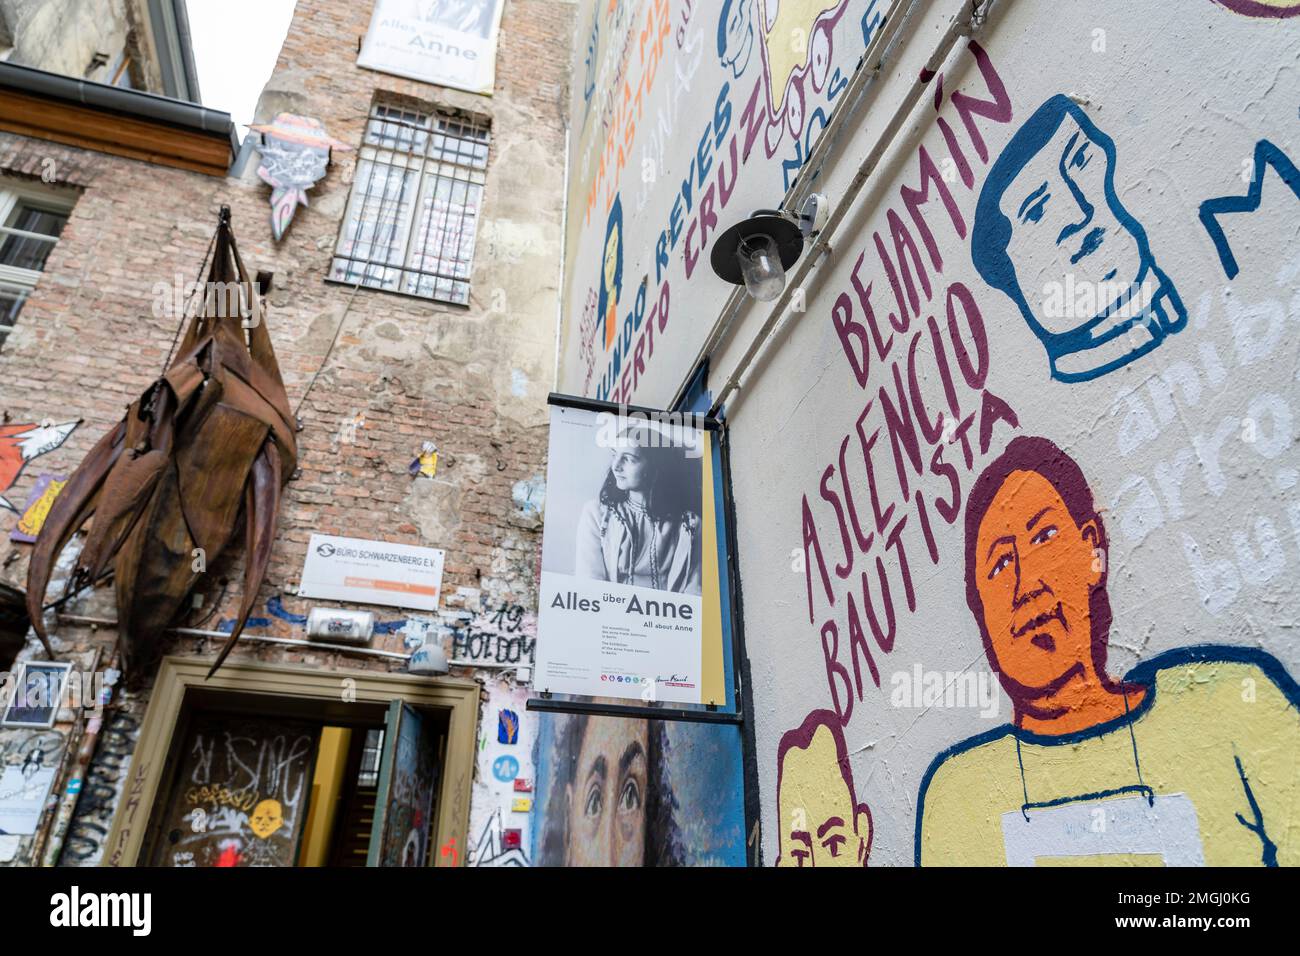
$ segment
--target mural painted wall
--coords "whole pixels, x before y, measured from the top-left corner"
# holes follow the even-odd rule
[[[781,865],[1288,864],[1300,857],[1293,820],[1300,809],[1300,645],[1294,640],[1300,543],[1297,352],[1300,347],[1300,13],[1292,3],[1000,0],[942,57],[935,51],[951,20],[971,7],[953,0],[787,4],[727,2],[720,16],[690,3],[670,4],[664,58],[642,100],[609,95],[621,35],[589,8],[590,96],[575,82],[573,191],[596,196],[589,217],[570,191],[570,302],[561,389],[654,404],[672,399],[730,290],[697,262],[715,230],[782,197],[884,15],[906,26],[815,179],[834,205],[912,91],[920,93],[777,334],[727,405],[747,646],[753,687],[763,862]],[[585,167],[578,123],[604,122],[611,97],[640,124],[619,140],[627,162]],[[724,382],[767,312],[752,304],[709,359],[712,384]],[[643,180],[641,158],[654,159],[661,112],[670,129],[665,176]],[[641,47],[633,40],[624,73],[635,74]],[[773,44],[806,36],[806,55]],[[690,83],[672,114],[668,89]]]
[[[562,377],[567,391],[613,401],[669,402],[709,328],[699,317],[716,314],[728,293],[709,272],[707,254],[714,236],[755,208],[774,206],[795,178],[881,17],[882,0],[730,0],[709,4],[694,0],[589,0],[578,9],[580,32],[572,85],[570,171],[566,244],[566,316]]]

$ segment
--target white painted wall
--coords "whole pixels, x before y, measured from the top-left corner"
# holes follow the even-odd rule
[[[934,314],[953,363],[944,303],[955,285],[968,289],[988,337],[986,391],[1013,408],[1019,427],[999,420],[981,452],[975,415],[968,466],[959,439],[946,449],[963,497],[982,468],[1017,434],[1045,436],[1080,462],[1108,528],[1112,674],[1173,648],[1211,642],[1260,649],[1300,674],[1300,646],[1295,639],[1300,536],[1296,317],[1300,310],[1300,177],[1288,187],[1278,165],[1256,168],[1256,145],[1267,140],[1293,162],[1300,160],[1300,18],[1250,17],[1212,0],[999,1],[974,34],[1011,105],[1010,121],[974,115],[985,158],[953,102],[954,90],[988,101],[991,73],[981,71],[964,40],[938,66],[943,82],[931,81],[804,286],[805,312],[790,311],[728,405],[747,649],[751,659],[765,863],[777,857],[776,756],[779,740],[815,709],[835,707],[819,630],[828,619],[839,623],[839,660],[852,680],[845,604],[862,571],[883,559],[897,615],[897,637],[887,654],[868,636],[881,687],[866,676],[843,727],[858,798],[870,805],[875,825],[871,864],[912,864],[920,777],[939,752],[1010,719],[1010,703],[990,672],[965,596],[961,515],[950,526],[929,509],[939,561],[928,558],[914,499],[903,502],[885,432],[873,452],[880,494],[908,519],[898,536],[910,567],[916,610],[904,601],[898,547],[858,552],[846,580],[832,570],[844,558],[836,512],[819,490],[829,467],[829,489],[841,498],[840,449],[864,524],[872,513],[855,423],[874,397],[865,428],[881,423],[879,394],[898,358],[905,385],[911,339]],[[1114,201],[1144,229],[1152,257],[1185,306],[1187,324],[1140,358],[1083,382],[1054,380],[1045,349],[1009,297],[983,280],[972,261],[972,226],[981,187],[1007,143],[1039,106],[1064,93],[1114,145]],[[642,99],[619,183],[625,238],[619,329],[647,274],[646,324],[655,302],[667,299],[670,315],[629,392],[637,404],[665,405],[686,379],[731,291],[708,270],[707,247],[687,279],[685,238],[699,207],[678,213],[683,231],[660,276],[654,253],[704,135],[729,106],[730,120],[705,188],[734,132],[744,141],[743,111],[756,84],[764,102],[768,71],[758,46],[739,77],[718,59],[718,7],[666,1],[664,60]],[[574,86],[567,304],[560,390],[609,397],[600,384],[613,354],[591,338],[606,226],[603,191],[588,221],[584,214],[602,113],[628,23],[659,22],[649,1],[619,4],[620,23],[605,21],[605,2],[581,6]],[[904,43],[893,51],[816,180],[833,205],[887,127],[964,1],[912,3]],[[861,387],[832,319],[841,292],[863,319],[852,281],[855,262],[882,324],[897,307],[872,237],[888,240],[890,209],[907,225],[933,289],[883,362],[875,356]],[[761,131],[726,206],[717,210],[720,229],[785,195],[784,159],[798,162],[789,126],[768,158]],[[921,672],[974,672],[989,688],[997,710],[891,704],[891,680]],[[834,8],[829,76],[850,74],[865,48],[863,24],[890,4],[848,0]],[[769,313],[749,301],[711,356],[710,386],[717,394]],[[1260,209],[1221,217],[1239,271],[1232,280],[1198,212],[1207,199],[1245,196],[1256,179],[1263,180]],[[964,237],[934,192],[919,211],[935,242],[929,250],[899,191],[920,182],[922,148],[944,172]],[[1085,277],[1039,240],[1023,250],[1021,284],[1037,300],[1066,272]],[[802,562],[804,496],[828,564],[834,607]],[[919,392],[932,412],[945,400],[927,330],[918,344]],[[948,480],[931,469],[933,448],[921,439],[926,474],[914,484],[930,502],[951,495]],[[590,110],[584,97],[585,44],[599,12]],[[954,364],[955,393],[963,418],[982,405]],[[964,184],[939,120],[947,122],[972,174]],[[828,107],[831,82],[805,97],[804,132],[817,106]],[[1132,232],[1098,212],[1115,247]],[[639,82],[639,36],[634,33],[627,76]],[[765,16],[764,0],[750,0],[751,14]]]

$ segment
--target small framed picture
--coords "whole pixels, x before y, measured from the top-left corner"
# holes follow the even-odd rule
[[[12,694],[4,704],[3,716],[0,720],[0,726],[47,729],[53,726],[63,698],[63,693],[72,666],[71,662],[27,661],[18,665]]]

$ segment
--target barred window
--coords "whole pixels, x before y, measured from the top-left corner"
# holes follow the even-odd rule
[[[468,119],[377,104],[372,109],[360,153],[346,215],[330,273],[331,279],[458,304],[468,304],[473,255],[489,149],[488,127]]]

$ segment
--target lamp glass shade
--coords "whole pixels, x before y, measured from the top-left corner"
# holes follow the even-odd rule
[[[776,241],[768,235],[758,234],[745,237],[739,243],[737,255],[747,292],[755,299],[761,301],[772,301],[779,297],[785,286],[785,271]]]

